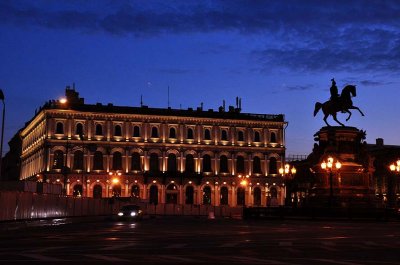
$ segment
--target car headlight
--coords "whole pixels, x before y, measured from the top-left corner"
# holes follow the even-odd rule
[[[131,212],[130,216],[131,215],[132,216],[136,216],[136,212]]]
[[[123,216],[123,212],[119,212],[118,215],[119,216]]]

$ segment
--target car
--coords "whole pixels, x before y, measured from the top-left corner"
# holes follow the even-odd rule
[[[121,207],[117,214],[117,219],[122,220],[138,220],[142,219],[143,215],[143,211],[141,210],[140,206],[136,205],[125,205]]]

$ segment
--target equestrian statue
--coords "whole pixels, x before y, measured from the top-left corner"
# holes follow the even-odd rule
[[[349,120],[352,114],[349,110],[354,109],[358,110],[363,117],[364,113],[357,107],[353,105],[351,98],[356,96],[356,86],[352,85],[346,85],[342,90],[341,94],[339,95],[335,80],[332,78],[331,80],[332,84],[330,90],[331,96],[329,100],[323,103],[318,102],[315,104],[314,115],[315,117],[318,112],[321,108],[324,115],[323,121],[328,125],[326,126],[330,126],[327,121],[327,118],[330,114],[336,122],[342,126],[346,126],[337,119],[337,112],[350,113],[346,120],[347,121]]]

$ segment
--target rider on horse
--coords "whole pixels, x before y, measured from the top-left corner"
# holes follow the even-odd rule
[[[332,84],[330,88],[330,92],[331,96],[330,100],[335,101],[337,101],[339,98],[338,87],[337,89],[336,83],[334,79],[334,78],[331,79],[332,83]]]

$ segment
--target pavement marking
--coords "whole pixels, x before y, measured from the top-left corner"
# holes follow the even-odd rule
[[[133,261],[131,260],[123,259],[115,257],[102,255],[98,254],[86,254],[82,256],[84,256],[96,259],[108,261],[119,262],[124,262]]]
[[[240,242],[228,242],[230,243],[225,243],[221,245],[220,245],[216,247],[226,248],[235,247],[240,244],[238,243]]]
[[[169,249],[180,248],[181,248],[185,247],[187,244],[173,244],[169,245],[163,248]]]
[[[19,253],[20,256],[22,256],[30,258],[41,261],[52,261],[57,262],[62,261],[66,261],[68,260],[60,259],[56,258],[42,255],[38,254],[28,253]]]
[[[103,250],[115,250],[119,249],[126,248],[134,246],[137,246],[137,243],[129,243],[127,244],[113,245],[102,248],[100,249]]]

